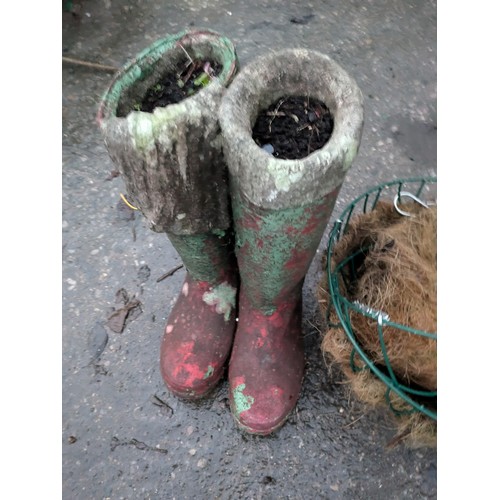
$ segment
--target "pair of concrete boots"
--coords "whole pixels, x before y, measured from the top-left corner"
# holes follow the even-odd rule
[[[260,56],[238,72],[237,58],[232,42],[213,32],[192,30],[158,41],[138,55],[117,74],[101,102],[98,120],[109,154],[122,173],[131,202],[140,209],[154,231],[165,232],[186,266],[187,276],[167,322],[161,347],[161,372],[167,388],[180,398],[195,399],[208,395],[222,377],[229,358],[230,408],[239,427],[252,434],[267,435],[279,428],[296,405],[300,393],[304,369],[304,352],[301,333],[302,285],[330,217],[342,182],[358,151],[363,123],[363,97],[354,80],[329,57],[312,51],[291,49]],[[252,138],[252,127],[260,110],[289,95],[311,96],[325,103],[334,118],[334,131],[324,147],[299,160],[277,159],[259,147]],[[150,114],[133,108],[167,71],[171,72],[188,58],[215,61],[223,68],[210,84],[179,103],[157,108]]]

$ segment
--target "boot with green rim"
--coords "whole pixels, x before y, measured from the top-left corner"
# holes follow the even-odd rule
[[[167,387],[175,394],[184,398],[199,398],[208,394],[222,377],[224,365],[229,356],[235,328],[238,275],[233,250],[232,228],[227,169],[222,153],[220,130],[217,115],[222,96],[238,69],[238,61],[233,44],[226,38],[212,31],[192,29],[159,40],[148,47],[118,72],[101,100],[97,119],[110,156],[122,175],[129,199],[143,214],[153,231],[166,234],[184,262],[188,272],[177,301],[168,319],[161,345],[160,361],[161,373]],[[179,67],[193,65],[195,60],[199,64],[210,62],[220,69],[218,74],[207,79],[207,83],[181,101],[153,108],[152,112],[141,111],[141,103],[150,92],[162,84],[166,76],[172,78]]]

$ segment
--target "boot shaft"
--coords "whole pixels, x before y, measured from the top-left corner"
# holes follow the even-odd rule
[[[219,283],[230,280],[234,282],[234,276],[237,275],[237,269],[236,260],[234,252],[234,236],[231,229],[224,231],[218,231],[217,234],[211,233],[204,233],[193,235],[178,235],[171,233],[167,233],[167,237],[181,257],[186,268],[192,278],[198,281],[207,282],[213,285]]]
[[[318,247],[334,206],[340,186],[327,195],[306,205],[279,210],[271,210],[257,206],[249,201],[239,189],[231,184],[233,213],[236,235],[236,253],[242,285],[242,294],[257,308],[271,315],[281,304],[289,302],[295,303],[300,296],[305,276]]]
[[[236,237],[236,250],[243,294],[258,308],[270,314],[284,301],[296,301],[300,296],[303,281],[333,210],[335,201],[346,174],[358,151],[363,124],[363,98],[355,81],[335,62],[323,54],[301,49],[289,49],[259,57],[242,69],[224,95],[219,114],[223,136],[225,157],[229,168],[231,198]],[[290,96],[311,96],[326,105],[334,122],[333,132],[324,146],[301,159],[289,160],[275,158],[257,145],[252,136],[252,128],[259,113],[278,99]]]

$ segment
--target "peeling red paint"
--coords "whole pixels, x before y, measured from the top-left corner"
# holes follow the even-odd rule
[[[241,386],[239,385],[245,384],[245,377],[243,376],[237,376],[232,379],[232,384],[230,385],[234,388],[235,387]]]
[[[189,358],[192,354],[194,345],[194,341],[190,341],[192,342],[182,342],[177,352],[178,359],[178,363],[185,363]]]
[[[316,231],[321,230],[323,233],[325,218],[330,216],[333,204],[334,204],[338,195],[341,186],[339,186],[331,193],[324,198],[322,203],[316,206],[308,207],[305,212],[310,217],[305,227],[302,229],[301,234],[303,236],[313,235]]]
[[[206,371],[202,370],[199,366],[193,363],[183,363],[183,364],[176,366],[174,370],[174,375],[183,381],[184,385],[190,386],[194,384],[195,382],[203,379],[205,375]],[[178,377],[183,374],[188,374],[184,377]]]
[[[293,249],[292,254],[289,260],[285,262],[284,267],[292,272],[296,272],[301,278],[302,276],[301,269],[309,266],[310,262],[314,255],[309,249],[300,251],[301,250]]]
[[[191,399],[202,397],[214,387],[223,374],[225,362],[229,356],[234,334],[236,312],[232,310],[226,322],[224,316],[216,311],[216,306],[207,304],[203,301],[203,297],[206,292],[213,288],[213,284],[206,282],[197,282],[187,273],[185,284],[190,288],[187,296],[181,292],[171,312],[161,345],[161,361],[160,366],[164,382],[171,392],[180,397]],[[234,274],[231,282],[236,286]],[[171,324],[176,324],[175,328],[168,328]]]
[[[262,218],[256,215],[251,214],[247,214],[242,220],[241,223],[243,227],[250,230],[258,231],[262,228],[261,227]]]

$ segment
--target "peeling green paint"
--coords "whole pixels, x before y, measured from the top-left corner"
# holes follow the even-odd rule
[[[229,265],[227,248],[224,241],[214,234],[207,233],[192,235],[176,235],[168,232],[168,238],[181,257],[186,267],[194,279],[211,283],[217,283],[220,275],[221,269],[227,269]]]
[[[219,229],[213,229],[212,232],[215,235],[220,238],[224,237],[226,234],[227,233],[223,230]]]
[[[203,379],[205,380],[213,375],[214,371],[214,369],[212,365],[209,365],[207,371],[204,376]]]
[[[115,112],[118,105],[119,100],[125,89],[132,87],[137,82],[143,80],[147,74],[151,72],[151,68],[160,60],[165,52],[172,49],[175,45],[180,37],[185,35],[186,31],[181,34],[163,39],[157,41],[139,53],[134,59],[124,66],[116,80],[103,97],[103,101]]]
[[[219,285],[215,286],[212,290],[203,294],[203,301],[208,305],[216,305],[216,312],[224,315],[224,320],[229,321],[232,309],[235,309],[236,299],[236,289],[227,283],[225,281]]]
[[[236,410],[236,414],[239,416],[241,413],[250,409],[254,402],[254,397],[245,395],[242,393],[246,386],[245,384],[241,384],[233,389],[233,397]]]
[[[223,85],[228,85],[238,65],[233,45],[229,39],[214,32],[207,31],[203,32],[186,30],[159,40],[148,46],[122,68],[110,87],[104,95],[102,101],[107,109],[106,115],[115,115],[119,101],[125,90],[144,80],[155,71],[156,67],[169,51],[176,50],[178,42],[182,41],[189,49],[195,58],[202,59],[207,57],[207,46],[215,58],[222,63],[222,70],[216,77]]]
[[[321,216],[321,221],[314,219],[315,210],[325,201],[321,199],[307,205],[280,210],[264,210],[255,208],[249,212],[248,207],[244,206],[240,194],[236,193],[233,198],[232,206],[236,229],[236,248],[238,259],[244,253],[245,266],[240,266],[241,277],[247,288],[250,300],[256,297],[260,307],[268,316],[276,310],[276,300],[284,288],[295,286],[296,277],[293,270],[288,269],[285,264],[295,256],[308,255],[312,258],[321,238],[331,210]],[[305,273],[308,269],[297,269],[298,274]]]

